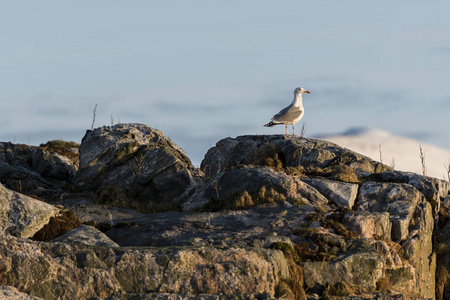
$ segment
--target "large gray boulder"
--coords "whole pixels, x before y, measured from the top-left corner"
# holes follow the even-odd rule
[[[250,136],[241,136],[234,138],[226,138],[219,141],[214,148],[209,149],[204,159],[201,164],[201,168],[207,175],[211,176],[221,171],[240,164],[264,164],[265,159],[276,155],[284,167],[296,167],[301,166],[308,172],[317,172],[329,167],[340,165],[345,165],[351,168],[358,174],[363,175],[367,175],[377,171],[385,170],[390,168],[362,155],[341,147],[333,143],[321,140],[299,138],[291,136],[279,135],[252,135]]]
[[[250,203],[242,203],[241,208],[247,208],[257,204],[269,202],[285,200],[297,202],[301,201],[314,203],[318,205],[325,205],[328,201],[324,196],[311,186],[295,177],[274,171],[270,168],[264,167],[241,166],[219,173],[212,178],[203,186],[190,196],[188,200],[183,203],[183,209],[186,211],[192,211],[202,209],[205,205],[215,203],[220,208],[240,208],[235,206],[230,202],[238,200],[244,193],[248,193],[248,196],[253,198]]]
[[[48,223],[52,217],[56,216],[61,210],[51,205],[24,195],[6,188],[0,183],[0,234],[5,234],[20,237],[27,238],[31,237]]]
[[[179,196],[202,181],[203,176],[199,170],[193,167],[189,159],[179,147],[159,131],[142,124],[120,124],[113,126],[104,126],[87,132],[82,141],[80,148],[80,166],[75,179],[77,183],[82,189],[97,192],[101,196],[107,192],[108,187],[120,187],[112,191],[119,191],[125,199],[122,204],[126,206],[131,204],[132,199],[136,199],[138,203],[145,205],[151,203],[158,205],[169,205]],[[109,198],[117,198],[117,195],[109,195]]]

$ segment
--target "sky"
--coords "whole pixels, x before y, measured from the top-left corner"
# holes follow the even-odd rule
[[[303,97],[305,114],[297,129],[305,122],[307,136],[342,132],[353,127],[372,127],[414,138],[450,149],[450,132],[447,120],[450,107],[450,34],[449,1],[273,1],[150,1],[83,0],[77,1],[8,1],[0,0],[0,141],[38,145],[52,139],[61,139],[79,142],[92,125],[94,108],[97,103],[94,128],[119,123],[142,123],[158,129],[184,149],[195,165],[199,165],[206,151],[222,138],[250,134],[283,134],[285,126],[263,127],[272,116],[291,103],[294,89],[300,86],[312,92]]]

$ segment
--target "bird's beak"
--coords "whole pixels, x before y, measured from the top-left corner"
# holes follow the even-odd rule
[[[308,92],[306,89],[304,93],[306,93],[310,94],[309,90]]]

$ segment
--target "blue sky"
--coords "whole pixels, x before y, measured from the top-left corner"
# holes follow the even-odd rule
[[[362,126],[375,127],[450,148],[450,131],[446,128],[450,105],[450,36],[449,1],[182,1],[45,1],[1,1],[0,20],[0,141],[37,144],[53,139],[81,141],[86,129],[91,128],[93,107],[98,103],[95,126],[132,122],[143,123],[161,130],[183,148],[197,166],[209,148],[223,137],[250,134],[272,134],[285,132],[282,126],[270,128],[261,127],[276,113],[291,102],[294,88],[301,86],[312,92],[304,96],[306,135],[340,132],[352,127]]]

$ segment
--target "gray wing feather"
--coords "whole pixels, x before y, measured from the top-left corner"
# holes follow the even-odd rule
[[[302,112],[298,107],[292,106],[288,106],[282,110],[277,114],[273,116],[272,120],[276,122],[283,123],[289,123],[298,118],[302,113]]]

